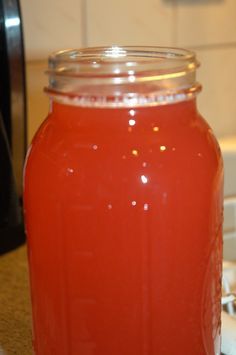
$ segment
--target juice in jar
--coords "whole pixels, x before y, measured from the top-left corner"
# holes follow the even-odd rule
[[[170,355],[174,354],[209,355],[220,354],[220,331],[222,192],[222,161],[220,151],[212,132],[197,110],[195,97],[163,105],[97,106],[75,105],[62,100],[53,100],[50,114],[39,130],[32,143],[26,164],[24,201],[28,242],[34,333],[34,348],[37,355],[55,354],[60,355]]]

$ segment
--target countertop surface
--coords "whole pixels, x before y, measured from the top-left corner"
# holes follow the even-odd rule
[[[0,256],[0,355],[11,355],[15,354],[20,355],[32,355],[31,334],[31,315],[30,296],[28,275],[27,254],[26,247],[25,245],[13,251]]]

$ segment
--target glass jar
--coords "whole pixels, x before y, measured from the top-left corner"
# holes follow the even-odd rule
[[[49,57],[49,85],[46,91],[51,99],[50,113],[34,138],[27,157],[25,173],[24,201],[28,244],[33,313],[34,341],[35,354],[79,355],[171,355],[175,354],[210,355],[220,354],[220,316],[222,241],[222,160],[220,150],[212,131],[197,110],[196,96],[201,86],[195,80],[198,63],[193,53],[182,49],[142,47],[110,47],[62,51]]]

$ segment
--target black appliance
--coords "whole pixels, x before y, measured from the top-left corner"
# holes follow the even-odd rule
[[[26,100],[25,77],[25,67],[22,22],[21,18],[20,5],[18,0],[0,0],[0,254],[13,249],[22,244],[25,240],[21,205],[22,187],[22,176],[24,160],[26,149]]]

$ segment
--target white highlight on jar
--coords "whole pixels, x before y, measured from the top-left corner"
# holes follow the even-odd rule
[[[166,150],[166,146],[162,145],[160,147],[160,151],[162,151],[162,152]]]
[[[154,128],[153,126],[153,131],[156,132],[160,131],[159,130],[159,127],[155,126]]]
[[[148,180],[148,179],[145,175],[141,175],[141,180],[143,184],[147,184]]]
[[[135,82],[136,79],[134,75],[130,75],[128,78],[128,81],[132,83]]]
[[[138,150],[134,149],[132,151],[132,155],[137,156],[138,156]]]
[[[130,116],[134,117],[136,112],[134,111],[136,110],[133,109],[129,110],[129,112]]]
[[[137,123],[136,122],[134,119],[130,119],[129,121],[129,125],[132,126],[133,126]]]

